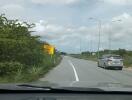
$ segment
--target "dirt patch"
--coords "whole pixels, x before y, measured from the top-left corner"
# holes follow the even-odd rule
[[[122,68],[126,70],[132,71],[132,67],[128,67],[126,68]]]

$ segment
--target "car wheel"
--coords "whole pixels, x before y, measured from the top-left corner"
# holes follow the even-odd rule
[[[100,67],[99,63],[99,61],[97,66]]]
[[[103,68],[106,69],[107,69],[106,66],[106,64],[104,62]]]
[[[119,68],[119,70],[122,70],[122,68]]]

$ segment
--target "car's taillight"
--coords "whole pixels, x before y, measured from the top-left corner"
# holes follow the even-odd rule
[[[112,60],[110,59],[108,59],[107,62],[110,66],[112,64]]]

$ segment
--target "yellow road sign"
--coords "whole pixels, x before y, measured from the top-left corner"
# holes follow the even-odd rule
[[[55,50],[55,47],[51,45],[44,45],[44,49],[48,54],[53,55]]]

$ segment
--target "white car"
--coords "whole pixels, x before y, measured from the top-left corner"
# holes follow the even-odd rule
[[[104,55],[98,59],[98,66],[101,67],[105,68],[106,69],[118,69],[122,70],[123,66],[123,61],[122,57],[118,55],[108,54],[106,55]]]

